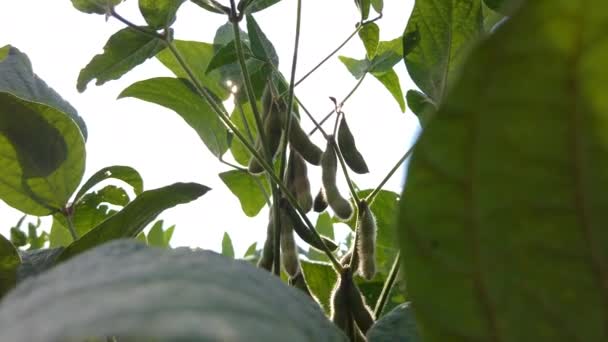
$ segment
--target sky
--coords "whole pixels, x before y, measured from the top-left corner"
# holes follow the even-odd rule
[[[76,80],[80,71],[103,47],[110,36],[125,26],[111,17],[106,23],[103,15],[87,15],[76,10],[68,0],[0,0],[0,47],[10,43],[29,56],[35,72],[77,109],[86,122],[88,131],[86,172],[83,181],[103,167],[114,165],[126,165],[136,168],[144,178],[144,188],[148,190],[179,182],[198,182],[214,189],[196,201],[165,211],[159,218],[177,226],[172,241],[172,246],[188,246],[219,250],[224,231],[231,235],[238,257],[253,242],[262,242],[266,235],[267,213],[264,209],[255,219],[244,216],[237,199],[220,180],[217,174],[230,170],[210,153],[194,131],[175,113],[163,107],[131,98],[117,100],[118,94],[132,83],[149,78],[174,75],[155,59],[150,59],[121,78],[98,87],[91,83],[83,94],[76,91]],[[361,86],[343,108],[360,151],[366,159],[371,171],[368,175],[354,175],[353,180],[361,189],[374,188],[408,149],[419,128],[417,118],[408,110],[403,114],[389,92],[373,77],[366,77]],[[302,25],[296,79],[305,74],[354,31],[359,15],[353,0],[302,1]],[[329,95],[341,99],[352,89],[356,82],[336,56],[295,89],[296,94],[318,120],[333,108]],[[253,16],[275,46],[280,59],[280,69],[288,79],[290,73],[296,17],[296,0],[285,0]],[[191,2],[186,2],[179,10],[174,28],[176,39],[212,42],[216,28],[226,22],[225,17],[205,11]],[[384,16],[379,22],[381,40],[390,40],[402,35],[413,5],[413,0],[385,0]],[[0,200],[0,233],[6,235],[22,214]],[[135,0],[128,0],[116,8],[118,13],[135,23],[144,25]],[[365,56],[365,48],[356,36],[337,54],[359,59]],[[394,66],[400,78],[403,92],[415,88],[403,63]],[[386,185],[385,189],[399,192],[404,179],[403,166]],[[308,167],[312,190],[315,194],[320,185],[320,170],[316,167]],[[312,139],[323,149],[325,145],[318,134]],[[43,218],[43,227],[50,228],[50,218]],[[310,120],[303,119],[302,126],[312,128]],[[347,188],[343,180],[340,185],[343,193],[347,194]],[[311,221],[316,222],[316,215],[310,214]]]

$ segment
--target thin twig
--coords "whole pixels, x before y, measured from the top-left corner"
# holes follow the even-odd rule
[[[386,280],[379,298],[376,303],[376,306],[374,310],[374,316],[377,320],[382,312],[388,300],[392,287],[393,287],[400,269],[400,252],[397,252],[396,256],[388,276]]]
[[[385,185],[388,181],[401,166],[404,162],[412,153],[415,147],[416,143],[414,143],[399,160],[380,183],[366,198],[367,203],[371,205],[375,198]]]

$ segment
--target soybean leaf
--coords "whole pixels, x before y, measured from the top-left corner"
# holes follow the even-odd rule
[[[140,232],[136,237],[135,240],[147,245],[148,243],[147,238],[144,232]]]
[[[234,249],[231,238],[230,237],[226,231],[223,236],[222,243],[222,247],[221,254],[227,257],[234,259],[235,256]]]
[[[411,342],[419,342],[421,340],[418,334],[418,330],[410,303],[403,303],[384,316],[374,323],[374,324],[368,332],[367,337],[369,342],[390,342],[394,341]]]
[[[315,225],[315,229],[316,229],[318,233],[333,240],[335,239],[333,223],[332,223],[330,215],[329,215],[326,211],[318,216],[317,221]]]
[[[48,241],[48,232],[42,231],[39,235],[38,228],[40,228],[41,221],[40,218],[37,218],[37,222],[36,224],[29,222],[28,225],[28,236],[29,250],[37,250],[43,248],[45,243]]]
[[[238,199],[241,205],[243,212],[249,217],[255,217],[266,204],[266,194],[270,194],[270,189],[267,182],[264,178],[259,178],[243,171],[237,170],[224,172],[219,174],[220,178],[229,189]],[[259,187],[263,185],[263,190]]]
[[[103,168],[90,177],[80,189],[75,197],[75,203],[89,190],[100,183],[108,179],[114,179],[123,181],[132,187],[135,195],[139,195],[143,190],[143,180],[138,171],[131,167],[127,166],[121,166],[117,165]]]
[[[470,340],[535,341],[599,341],[607,339],[608,293],[605,280],[608,262],[606,225],[608,158],[606,82],[608,75],[605,65],[608,48],[603,33],[608,22],[608,5],[598,0],[573,6],[573,2],[529,1],[507,22],[477,49],[463,67],[463,78],[456,83],[433,120],[421,135],[412,158],[401,206],[399,224],[408,294],[414,304],[421,335],[425,341]]]
[[[151,246],[159,247],[164,248],[169,248],[169,242],[175,226],[172,226],[163,231],[163,227],[164,221],[160,220],[155,222],[149,232],[147,236],[147,244]]]
[[[255,256],[257,252],[257,241],[249,246],[244,255],[244,258],[247,258]]]
[[[139,5],[140,11],[149,26],[155,30],[162,29],[171,26],[174,22],[176,18],[176,13],[185,0],[139,0]]]
[[[17,271],[17,282],[19,283],[28,278],[42,273],[54,266],[59,255],[63,250],[63,248],[51,248],[49,249],[44,249],[25,251],[20,252],[21,259],[22,261]]]
[[[88,83],[96,78],[96,85],[101,85],[108,81],[118,79],[128,72],[148,59],[155,56],[159,52],[165,48],[165,44],[162,40],[140,32],[132,28],[127,27],[112,35],[104,47],[104,52],[94,57],[85,68],[82,69],[79,75],[77,83],[77,88],[79,92],[85,91]],[[151,30],[147,27],[139,27],[143,30]],[[173,35],[170,31],[169,36]]]
[[[137,82],[125,89],[119,96],[119,98],[128,97],[134,97],[145,101],[152,102],[173,110],[183,118],[198,134],[201,139],[212,153],[219,158],[228,150],[230,137],[229,133],[224,125],[209,105],[206,100],[196,93],[191,83],[187,80],[174,78],[160,77]]]
[[[223,86],[222,77],[219,71],[212,72],[208,74],[206,72],[208,66],[214,55],[214,45],[206,43],[193,41],[174,40],[172,43],[175,47],[185,62],[191,69],[196,79],[199,83],[210,91],[221,100],[225,100],[229,98],[230,92]],[[171,51],[166,49],[157,54],[156,58],[179,78],[188,79],[189,76],[175,58]]]
[[[21,342],[83,340],[88,337],[113,336],[145,340],[174,341],[223,341],[227,340],[280,341],[347,341],[346,337],[323,314],[319,307],[300,291],[285,285],[278,279],[244,261],[231,260],[212,252],[185,248],[174,250],[150,248],[130,239],[106,244],[60,265],[19,286],[6,296],[0,309],[0,329],[6,341]]]
[[[235,43],[236,42],[232,41],[231,42],[219,48],[209,63],[206,70],[206,74],[207,74],[219,68],[235,63],[237,63],[238,59]],[[247,45],[243,45],[244,54],[246,58],[254,56],[250,49]]]
[[[153,190],[145,191],[123,209],[94,228],[90,232],[76,240],[63,251],[59,258],[61,261],[66,260],[84,251],[109,241],[122,238],[134,238],[152,221],[163,211],[179,204],[191,202],[204,194],[210,189],[206,186],[194,183],[176,183],[176,184]]]
[[[225,14],[224,11],[213,2],[208,0],[191,0],[192,2],[205,9],[211,12],[221,14]]]
[[[85,140],[87,139],[87,129],[83,119],[78,114],[75,108],[73,107],[34,73],[31,63],[27,55],[21,52],[17,48],[7,45],[1,49],[5,55],[0,61],[0,92],[10,93],[24,100],[32,102],[42,103],[61,111],[73,119],[79,127],[82,134]]]
[[[522,1],[520,0],[484,0],[485,5],[493,10],[506,15],[511,14],[519,6]]]
[[[85,156],[84,140],[80,130],[71,118],[62,112],[45,104],[26,101],[7,93],[0,92],[0,164],[4,166],[0,176],[0,198],[9,205],[27,214],[43,216],[63,208],[78,185],[84,172]]]
[[[402,60],[403,56],[403,52],[402,37],[398,37],[389,41],[379,41],[376,56],[371,61],[370,72],[376,73],[378,74],[392,71],[394,66]]]
[[[125,0],[71,0],[74,7],[80,11],[91,14],[107,14],[108,10],[113,7],[119,4]]]
[[[65,222],[63,222],[58,218],[53,217],[53,220],[49,235],[49,248],[65,247],[69,245],[73,240],[73,239]]]
[[[390,93],[397,102],[402,112],[405,112],[405,102],[398,75],[392,68],[389,72],[379,73],[372,72],[372,74],[377,80],[381,82]]]
[[[371,0],[371,4],[374,9],[377,13],[382,14],[383,10],[383,6],[384,6],[383,0]]]
[[[246,17],[248,34],[250,39],[251,50],[255,56],[277,67],[278,67],[279,63],[279,59],[275,49],[272,43],[268,39],[260,27],[257,23],[252,15],[247,15]]]
[[[21,263],[21,259],[17,249],[13,244],[2,235],[0,233],[0,299],[11,289],[17,284],[17,272],[18,268]]]
[[[311,292],[317,299],[326,313],[331,311],[330,297],[333,287],[337,280],[336,274],[331,265],[324,263],[301,260],[301,264],[306,282]]]
[[[406,95],[407,103],[409,107],[412,111],[418,118],[422,127],[425,127],[428,122],[437,109],[437,108],[434,102],[424,94],[418,91],[414,90],[409,90]]]
[[[361,14],[361,21],[366,20],[369,16],[369,14],[371,6],[371,1],[369,0],[355,0],[355,4],[356,4]]]
[[[367,59],[371,60],[375,57],[379,42],[380,32],[379,27],[374,23],[369,23],[362,27],[358,34],[365,47],[367,55]]]
[[[370,66],[370,62],[366,59],[358,60],[344,56],[339,56],[339,60],[345,65],[350,73],[357,79],[359,79],[365,75],[369,70]]]
[[[265,9],[281,1],[282,0],[253,0],[251,4],[247,7],[245,13],[247,14],[251,14]]]
[[[441,103],[446,91],[456,77],[458,70],[465,59],[471,43],[475,42],[483,31],[483,23],[481,1],[477,0],[449,1],[436,1],[425,0],[416,2],[412,13],[403,36],[403,55],[406,66],[412,79],[422,91],[426,94],[436,103]]]

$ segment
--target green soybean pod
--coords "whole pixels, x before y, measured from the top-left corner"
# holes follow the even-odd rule
[[[313,208],[313,201],[310,189],[310,184],[307,172],[307,166],[305,161],[297,151],[291,149],[287,169],[287,175],[286,184],[288,189],[296,198],[301,208],[307,213]]]
[[[313,202],[313,210],[318,213],[323,213],[321,212],[325,211],[328,206],[328,203],[323,190],[321,187]]]
[[[263,127],[268,145],[268,149],[273,160],[278,150],[280,145],[282,134],[282,128],[279,111],[277,110],[276,106],[272,106],[264,120],[264,127]],[[264,170],[262,166],[256,158],[252,156],[248,168],[249,172],[253,174],[261,174]],[[264,156],[264,147],[262,144],[259,135],[256,144],[256,150],[258,154]]]
[[[352,134],[344,116],[343,116],[340,122],[338,130],[338,145],[346,163],[351,170],[359,174],[364,174],[369,173],[369,169],[363,157],[356,147],[354,136]]]
[[[346,285],[347,299],[350,312],[357,326],[364,335],[373,324],[375,320],[372,312],[365,302],[359,289],[352,279],[352,272],[348,272],[341,281],[349,282],[347,287]]]
[[[290,221],[283,211],[281,209],[281,234],[280,238],[281,250],[282,253],[281,258],[285,272],[292,277],[296,275],[300,272],[300,268],[296,244],[291,223]]]
[[[316,239],[314,235],[306,225],[302,221],[300,217],[287,200],[283,198],[280,202],[280,206],[282,210],[286,213],[287,218],[292,225],[293,229],[303,241],[307,243],[311,246],[319,250],[324,250],[322,243]],[[334,251],[339,247],[336,243],[329,239],[321,235],[321,239],[326,246],[332,251]]]
[[[343,275],[340,275],[331,294],[330,300],[331,306],[331,312],[330,316],[332,321],[336,326],[344,331],[348,335],[352,332],[352,320],[350,312],[350,308],[348,302],[348,283],[344,281]],[[349,269],[345,269],[345,271]]]
[[[323,151],[311,141],[307,133],[301,127],[298,119],[291,113],[292,117],[289,138],[289,142],[294,149],[309,163],[316,166],[320,165]]]
[[[303,273],[300,271],[295,276],[291,277],[288,279],[289,285],[299,289],[305,293],[307,295],[312,298],[316,300],[311,293],[305,280]]]
[[[321,167],[322,169],[322,182],[326,198],[329,205],[337,216],[341,219],[348,220],[354,212],[349,201],[344,198],[340,193],[336,183],[337,165],[337,158],[334,146],[334,140],[333,136],[329,136],[327,147],[322,157]]]
[[[369,280],[373,278],[376,272],[375,248],[376,244],[376,235],[377,225],[374,215],[366,201],[362,200],[359,204],[359,211],[356,230],[358,235],[357,247],[358,251],[358,255],[360,260],[359,265],[359,272],[365,279]]]
[[[267,228],[267,237],[263,247],[262,254],[257,264],[259,268],[267,269],[270,273],[272,271],[274,255],[274,233],[273,212],[273,208],[270,208],[269,221]]]

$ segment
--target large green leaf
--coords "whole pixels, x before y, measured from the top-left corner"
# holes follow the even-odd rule
[[[229,132],[219,118],[208,104],[208,102],[196,93],[192,85],[188,80],[174,78],[162,77],[137,82],[125,89],[119,96],[119,98],[128,97],[134,97],[146,101],[158,104],[173,110],[183,118],[198,134],[201,139],[214,155],[220,157],[228,150],[230,137]]]
[[[103,168],[98,171],[87,180],[84,185],[82,185],[75,197],[75,201],[78,201],[87,192],[92,188],[102,182],[108,179],[115,179],[126,183],[132,187],[135,195],[139,195],[143,190],[143,180],[138,171],[131,167],[127,166],[121,166],[117,165]]]
[[[193,41],[174,40],[173,43],[182,58],[192,71],[198,82],[203,86],[208,89],[221,100],[225,100],[229,97],[230,93],[222,82],[222,76],[219,71],[212,72],[208,74],[206,72],[207,68],[215,53],[214,45],[206,43]],[[170,50],[166,49],[157,54],[158,60],[175,74],[179,78],[188,79],[188,75],[172,54]]]
[[[395,71],[391,69],[390,71],[380,74],[372,72],[372,74],[377,80],[381,82],[390,93],[397,102],[402,112],[405,112],[406,107],[404,98],[400,83],[399,77]]]
[[[367,59],[371,60],[375,57],[377,49],[379,44],[380,32],[378,25],[374,23],[369,23],[364,26],[359,32],[358,34],[360,38],[363,43],[367,53]]]
[[[144,18],[150,27],[156,30],[165,28],[171,26],[175,20],[177,11],[185,0],[139,0],[139,8]]]
[[[0,92],[0,164],[2,168],[0,175],[0,198],[11,206],[27,214],[43,216],[63,208],[78,185],[84,172],[85,156],[84,140],[79,128],[70,117],[54,108],[44,104],[26,101],[7,93]]]
[[[231,41],[231,42],[223,46],[218,49],[209,63],[206,70],[207,74],[215,70],[238,62],[238,55],[236,49],[236,45],[235,41]],[[248,46],[249,45],[243,45],[243,53],[246,59],[253,56],[253,54]]]
[[[376,322],[374,324],[368,332],[367,337],[369,342],[391,342],[395,341],[408,342],[416,342],[421,341],[419,337],[413,312],[409,303],[403,303],[384,316]]]
[[[425,341],[606,341],[608,337],[608,233],[606,226],[608,175],[608,103],[606,99],[608,40],[604,30],[608,24],[608,7],[604,1],[531,0],[474,53],[463,68],[463,78],[455,85],[439,111],[422,134],[412,159],[400,211],[399,230],[402,234],[403,261],[408,290]]]
[[[208,187],[194,183],[176,183],[176,184],[153,190],[145,191],[123,209],[97,226],[88,233],[75,241],[62,252],[60,256],[60,260],[65,260],[74,256],[84,251],[109,241],[122,238],[134,238],[151,222],[163,211],[179,204],[191,202],[206,193],[209,189]]]
[[[0,234],[0,298],[2,298],[8,291],[14,287],[17,281],[17,270],[21,263],[21,258],[16,247],[8,240],[4,236]]]
[[[306,282],[311,292],[316,298],[326,313],[331,312],[330,296],[337,279],[336,273],[330,265],[326,263],[314,262],[301,260],[301,266],[303,270]]]
[[[255,217],[266,204],[266,197],[270,193],[270,189],[265,178],[261,177],[256,177],[245,171],[235,170],[221,173],[219,175],[222,180],[233,194],[237,197],[245,214],[250,217]]]
[[[248,138],[252,138],[250,141],[253,145],[257,137],[257,127],[251,105],[247,102],[243,104],[237,104],[230,117],[235,126],[242,132],[246,132],[245,137]],[[233,139],[230,148],[232,155],[237,162],[242,165],[247,166],[252,157],[251,153],[239,139]],[[258,108],[262,108],[262,104],[259,100],[257,104]],[[239,106],[241,106],[243,113],[240,112]],[[251,137],[247,134],[251,132]]]
[[[73,107],[34,73],[31,63],[27,55],[20,52],[17,48],[8,45],[2,48],[6,55],[0,59],[0,92],[5,92],[10,93],[24,100],[45,104],[65,113],[71,117],[78,125],[85,139],[87,138],[87,129],[83,120],[78,114],[75,108]]]
[[[104,47],[104,52],[94,57],[85,68],[82,69],[79,75],[77,83],[77,88],[79,92],[85,91],[88,83],[96,78],[96,85],[101,85],[108,81],[118,79],[128,72],[148,59],[155,56],[159,52],[165,48],[165,44],[162,40],[140,32],[132,28],[127,27],[112,35]],[[150,28],[141,26],[140,29],[145,30]]]
[[[18,287],[6,296],[0,308],[0,333],[3,340],[14,342],[29,342],[83,340],[87,337],[116,336],[122,341],[124,337],[148,341],[347,341],[346,337],[323,314],[317,305],[299,290],[287,286],[278,279],[244,261],[235,261],[209,251],[194,251],[188,248],[173,250],[150,248],[131,240],[121,240],[99,247],[54,268]]]
[[[403,36],[403,54],[406,66],[412,79],[422,91],[438,104],[442,101],[447,89],[455,78],[456,73],[466,56],[472,42],[476,41],[483,29],[482,4],[480,0],[443,1],[427,0],[417,0]]]
[[[79,10],[83,12],[93,14],[91,13],[98,14],[107,14],[108,9],[119,4],[125,0],[71,0],[74,7]]]
[[[279,62],[279,58],[273,45],[270,41],[266,36],[252,15],[247,15],[246,17],[248,34],[250,39],[251,50],[256,57],[261,59],[273,65],[278,68]]]

